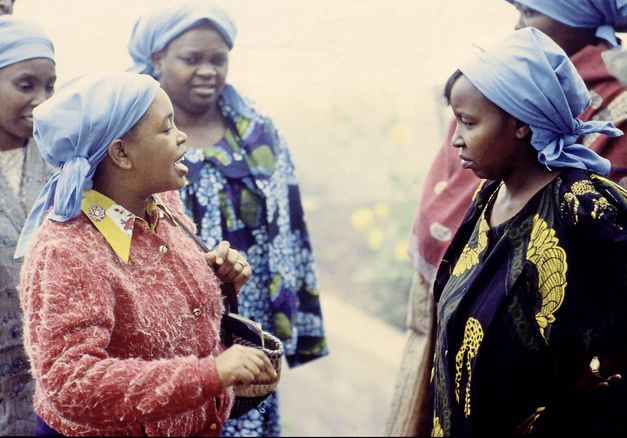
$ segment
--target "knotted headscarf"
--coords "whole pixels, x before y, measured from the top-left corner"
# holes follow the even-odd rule
[[[518,3],[535,10],[555,20],[572,27],[593,29],[597,29],[596,36],[607,41],[613,47],[619,46],[615,34],[615,27],[624,27],[627,23],[627,0],[506,0],[511,3]]]
[[[40,26],[33,22],[9,15],[2,15],[0,18],[0,68],[31,59],[42,58],[47,58],[54,61],[54,48],[52,43],[43,31]]]
[[[134,63],[129,69],[129,71],[148,74],[156,78],[156,73],[154,69],[151,57],[153,53],[158,53],[167,47],[170,42],[188,30],[203,23],[209,23],[220,33],[228,47],[232,49],[236,35],[236,26],[227,12],[215,3],[208,0],[187,0],[185,1],[174,1],[155,9],[146,15],[138,19],[134,25],[128,45],[128,51]]]
[[[80,212],[83,191],[92,188],[93,178],[96,168],[106,155],[109,144],[129,131],[146,112],[160,89],[159,83],[149,76],[126,72],[88,75],[78,79],[35,108],[33,112],[34,138],[44,158],[57,169],[40,193],[26,221],[17,246],[15,258],[23,256],[33,232],[43,220],[49,208],[52,207],[49,217],[57,221],[66,221],[78,216]]]
[[[565,52],[550,38],[535,28],[525,28],[512,33],[491,47],[477,50],[474,57],[459,69],[485,97],[511,115],[530,126],[532,133],[531,144],[537,151],[538,161],[548,167],[571,167],[591,170],[606,176],[610,169],[610,162],[576,141],[582,134],[599,133],[614,137],[622,135],[622,131],[614,127],[611,122],[601,121],[583,122],[575,117],[582,113],[590,103],[590,97],[585,84]]]

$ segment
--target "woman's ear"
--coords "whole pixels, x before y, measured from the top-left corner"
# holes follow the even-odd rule
[[[518,120],[516,120],[516,130],[515,134],[517,139],[520,140],[524,140],[528,138],[529,135],[530,137],[531,131],[529,125],[522,122]]]
[[[161,52],[153,52],[151,55],[151,62],[152,60],[153,67],[157,75],[157,77],[161,77],[162,65],[162,61],[164,56],[164,52],[163,51]]]
[[[129,170],[133,167],[131,157],[127,153],[125,149],[125,145],[123,139],[115,139],[109,144],[107,154],[114,165],[122,169]]]

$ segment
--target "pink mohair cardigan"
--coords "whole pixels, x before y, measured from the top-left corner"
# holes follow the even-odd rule
[[[34,236],[32,247],[23,264],[20,297],[25,323],[25,345],[36,382],[34,402],[35,412],[49,425],[63,435],[218,436],[232,404],[232,389],[222,389],[215,366],[215,356],[224,350],[218,339],[221,310],[219,282],[192,240],[165,215],[153,233],[143,221],[135,220],[129,262],[123,263],[88,218],[83,213],[75,219],[62,223],[46,219]],[[185,218],[178,195],[173,192],[161,195],[162,202],[181,219]]]

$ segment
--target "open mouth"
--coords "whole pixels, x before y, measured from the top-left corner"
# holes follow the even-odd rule
[[[188,168],[182,163],[183,157],[182,155],[174,164],[175,169],[184,174],[185,174],[188,172]]]

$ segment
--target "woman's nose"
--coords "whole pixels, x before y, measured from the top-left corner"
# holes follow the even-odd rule
[[[217,74],[217,72],[214,66],[207,62],[208,63],[202,63],[199,67],[197,71],[197,74],[203,76],[213,76]]]
[[[525,28],[526,26],[524,22],[522,13],[520,13],[519,16],[518,20],[515,26],[515,30],[519,30]]]
[[[458,148],[464,146],[464,141],[462,137],[459,133],[458,130],[459,124],[458,124],[453,135],[451,144],[453,145],[451,146]]]
[[[45,87],[38,87],[38,88],[31,102],[31,104],[33,108],[37,106],[46,100],[50,97],[51,93],[48,92]]]
[[[188,138],[187,134],[184,132],[180,130],[178,130],[179,133],[177,139],[177,144],[180,145],[186,142]]]

